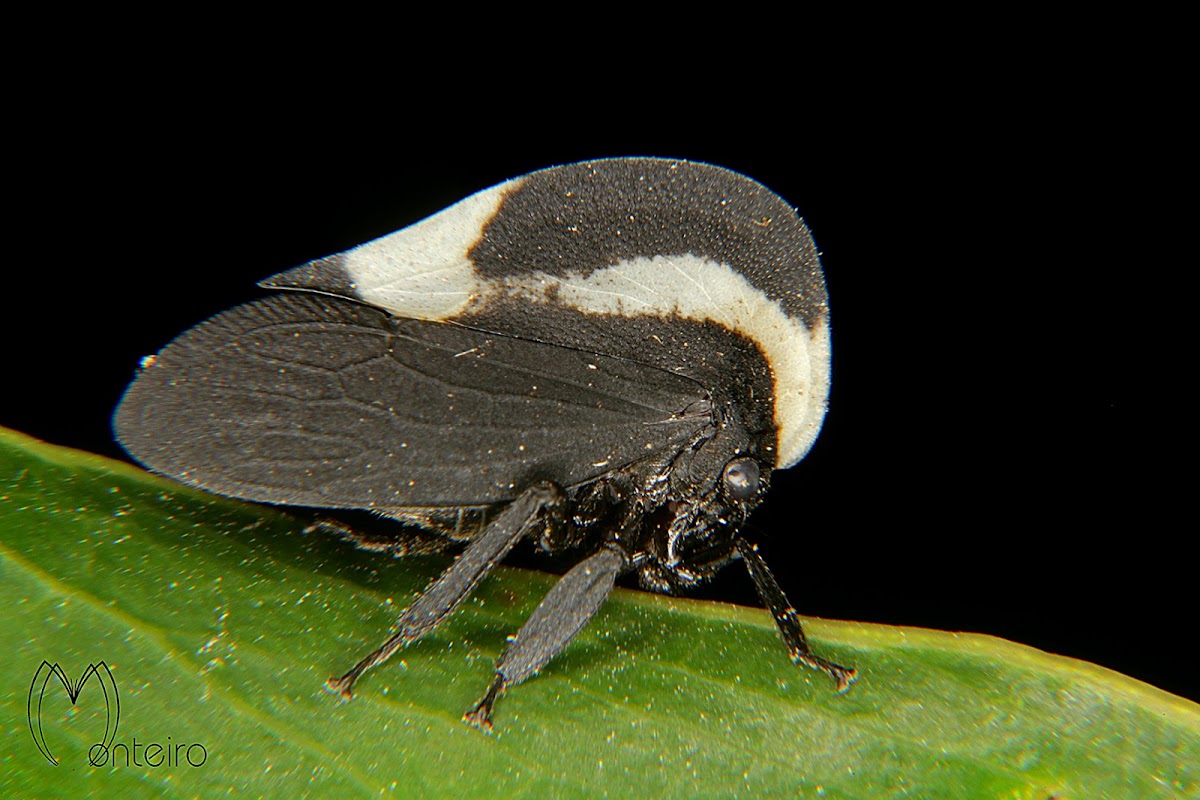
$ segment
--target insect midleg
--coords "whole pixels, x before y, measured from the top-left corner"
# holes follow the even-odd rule
[[[760,597],[771,613],[794,663],[801,663],[832,676],[839,692],[846,692],[857,677],[857,671],[831,662],[814,654],[811,649],[803,632],[798,614],[787,598],[754,545],[739,536],[735,541],[735,546],[750,574]]]
[[[570,641],[597,612],[611,593],[616,578],[630,566],[629,558],[614,545],[608,545],[578,564],[565,574],[544,598],[516,635],[512,637],[497,663],[495,678],[481,701],[464,715],[464,720],[488,731],[491,727],[491,714],[495,702],[507,687],[519,684],[535,674],[567,646]]]
[[[385,661],[399,649],[412,643],[431,631],[463,601],[504,557],[517,541],[533,531],[541,513],[565,502],[565,494],[556,486],[548,482],[541,482],[530,487],[508,506],[418,598],[402,612],[395,633],[379,648],[366,656],[342,676],[327,680],[327,688],[349,699],[355,682],[367,670]]]

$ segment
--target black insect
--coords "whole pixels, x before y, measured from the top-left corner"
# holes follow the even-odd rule
[[[487,729],[497,696],[543,668],[601,607],[619,575],[633,570],[645,589],[674,594],[702,582],[739,557],[774,617],[793,660],[828,673],[844,691],[856,674],[811,652],[797,616],[759,554],[738,532],[763,497],[772,471],[794,465],[809,451],[827,408],[830,351],[826,296],[817,250],[804,223],[780,197],[743,175],[706,164],[643,158],[620,158],[549,168],[482,191],[419,223],[344,253],[308,263],[260,283],[281,293],[224,312],[183,334],[147,363],[115,412],[115,435],[132,456],[152,470],[216,493],[261,502],[372,511],[421,528],[424,542],[468,541],[459,558],[401,615],[395,635],[328,687],[348,698],[360,675],[426,634],[456,608],[522,537],[535,537],[545,551],[577,550],[584,557],[549,593],[505,649],[488,692],[464,719]],[[358,538],[362,545],[402,553],[411,547],[411,527],[389,540]]]

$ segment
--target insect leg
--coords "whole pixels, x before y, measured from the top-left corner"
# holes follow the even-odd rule
[[[630,565],[627,556],[615,547],[607,546],[574,567],[560,579],[509,643],[497,662],[495,678],[481,701],[464,715],[464,720],[481,729],[491,730],[491,715],[494,704],[507,687],[519,684],[535,674],[563,649],[600,608],[611,593],[615,580]]]
[[[769,609],[794,663],[801,663],[830,675],[836,683],[838,692],[846,692],[857,677],[857,670],[838,665],[816,655],[812,651],[803,632],[798,614],[789,602],[756,547],[740,537],[735,540],[735,547],[746,565],[760,597]]]
[[[317,531],[336,535],[351,542],[361,549],[373,552],[387,553],[397,557],[440,554],[455,546],[455,542],[451,538],[422,530],[409,528],[381,535],[360,531],[341,521],[319,516],[303,530],[305,534]]]
[[[396,633],[379,648],[368,655],[342,676],[327,680],[327,688],[349,700],[355,681],[367,670],[385,661],[400,648],[412,643],[432,630],[462,602],[504,557],[518,540],[532,531],[541,513],[565,502],[565,497],[559,488],[547,481],[532,486],[506,507],[502,513],[470,544],[448,569],[425,590],[400,616]]]

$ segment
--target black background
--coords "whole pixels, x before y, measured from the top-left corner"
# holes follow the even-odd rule
[[[1195,516],[1177,516],[1186,486],[1170,459],[1179,434],[1168,392],[1156,378],[1155,285],[1162,281],[1136,185],[1145,155],[1113,134],[1105,87],[1033,88],[999,72],[947,86],[928,74],[893,76],[885,69],[840,91],[819,92],[812,78],[776,74],[755,93],[706,85],[662,83],[634,97],[603,82],[551,90],[534,82],[505,84],[493,108],[448,81],[419,97],[405,81],[359,97],[278,78],[244,82],[196,76],[160,92],[119,75],[82,72],[73,88],[30,92],[12,117],[21,145],[10,150],[8,252],[3,289],[4,390],[0,395],[0,423],[51,441],[121,458],[108,429],[109,414],[139,362],[182,330],[231,305],[261,296],[255,280],[389,232],[502,180],[545,166],[594,157],[653,154],[713,162],[752,175],[800,209],[823,253],[833,321],[834,390],[825,429],[807,460],[775,478],[771,497],[753,520],[756,536],[785,590],[802,614],[987,633],[1102,664],[1185,696],[1200,697],[1190,653],[1195,626]],[[758,604],[747,575],[732,567],[702,596]]]

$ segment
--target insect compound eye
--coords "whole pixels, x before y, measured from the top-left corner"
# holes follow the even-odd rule
[[[726,495],[732,500],[743,501],[750,499],[759,489],[761,476],[761,470],[756,460],[745,457],[740,457],[732,460],[725,466],[723,478]]]

